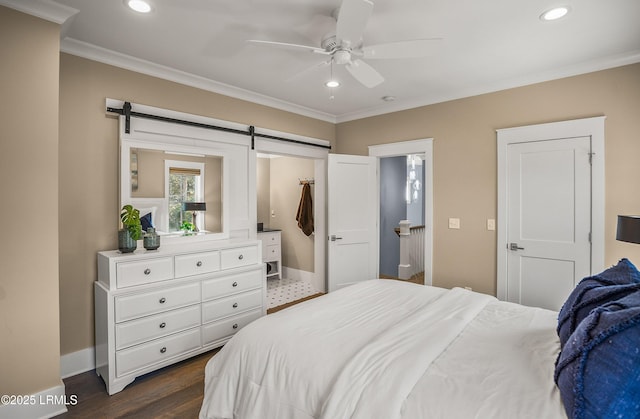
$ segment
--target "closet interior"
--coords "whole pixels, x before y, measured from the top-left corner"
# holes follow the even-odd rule
[[[313,159],[268,154],[258,154],[256,175],[258,239],[262,240],[263,260],[267,269],[267,300],[269,309],[319,293],[313,285],[314,261],[313,203],[314,197],[314,163]]]

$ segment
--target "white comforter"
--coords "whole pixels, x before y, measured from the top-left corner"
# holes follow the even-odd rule
[[[351,286],[260,319],[241,330],[207,365],[205,373],[205,394],[200,418],[274,419],[405,418],[566,418],[553,377],[553,367],[560,347],[555,330],[557,313],[498,301],[492,297],[459,289],[448,290],[386,280],[373,280]]]

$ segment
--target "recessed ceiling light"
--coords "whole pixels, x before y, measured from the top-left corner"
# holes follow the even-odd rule
[[[141,0],[127,0],[126,3],[128,7],[137,12],[142,13],[149,13],[151,10],[151,6],[148,2]]]
[[[569,8],[566,6],[560,6],[562,7],[558,7],[550,9],[544,12],[540,17],[541,20],[546,21],[551,21],[559,19],[563,17],[569,12]]]
[[[388,96],[383,96],[381,99],[386,102],[391,102],[396,100],[395,96],[394,96],[386,95]]]
[[[327,87],[334,88],[340,86],[340,83],[338,81],[334,80],[330,80],[325,83],[325,84]]]

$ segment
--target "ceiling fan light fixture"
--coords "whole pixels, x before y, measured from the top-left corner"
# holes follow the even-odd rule
[[[556,7],[548,10],[543,13],[539,18],[543,21],[554,21],[564,17],[568,14],[569,10],[569,6],[559,6],[561,7]]]
[[[325,86],[331,88],[335,88],[340,86],[340,83],[336,80],[330,80],[325,83]]]
[[[126,5],[131,9],[137,12],[142,13],[148,13],[152,10],[151,5],[147,2],[143,0],[126,0]]]

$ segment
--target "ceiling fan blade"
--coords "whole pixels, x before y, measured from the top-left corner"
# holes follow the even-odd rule
[[[386,43],[368,46],[362,49],[363,55],[362,57],[366,59],[391,59],[418,58],[425,57],[434,54],[439,41],[443,40],[440,38],[430,38],[428,39],[419,39]]]
[[[306,68],[301,71],[294,74],[286,79],[284,80],[288,82],[296,80],[316,71],[316,70],[327,66],[331,64],[331,60],[327,60],[322,62]]]
[[[321,48],[311,46],[279,42],[259,40],[247,40],[246,42],[257,45],[272,47],[283,49],[291,50],[304,51],[308,52],[328,55],[328,52]]]
[[[336,35],[337,39],[342,41],[343,45],[347,47],[357,44],[361,39],[365,28],[373,9],[373,3],[368,0],[343,0],[342,4],[339,10],[337,20]]]
[[[369,88],[372,88],[382,83],[384,79],[382,75],[372,67],[363,61],[361,60],[356,60],[346,65],[347,71],[357,80],[365,86]]]

